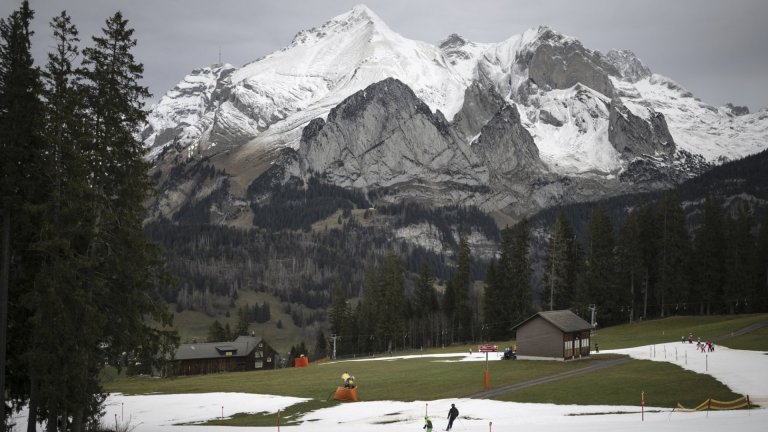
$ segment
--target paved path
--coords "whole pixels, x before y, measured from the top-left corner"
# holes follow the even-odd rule
[[[630,357],[608,360],[594,360],[594,363],[586,367],[548,376],[496,388],[467,396],[468,398],[481,399],[488,399],[499,395],[505,393],[559,380],[592,372],[614,366],[626,363],[632,360]]]
[[[764,327],[768,326],[768,321],[763,321],[751,325],[736,331],[732,332],[727,335],[723,335],[714,339],[716,341],[720,340],[727,339],[739,336],[758,330]]]

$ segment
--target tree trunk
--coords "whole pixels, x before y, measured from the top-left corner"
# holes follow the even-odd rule
[[[36,389],[37,383],[37,379],[31,376],[30,389],[30,395],[28,415],[27,428],[27,432],[36,432],[37,406],[37,393]]]
[[[84,430],[83,425],[84,419],[83,408],[79,406],[74,413],[72,425],[71,430],[73,432],[81,432]]]

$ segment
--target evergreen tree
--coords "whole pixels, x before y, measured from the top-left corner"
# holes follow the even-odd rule
[[[756,288],[752,295],[751,299],[749,303],[752,311],[768,311],[768,214],[760,226],[757,237],[757,248],[755,264],[756,268],[755,272],[756,276]]]
[[[318,330],[317,336],[315,344],[314,357],[317,359],[325,358],[328,354],[328,343],[324,334],[322,330]]]
[[[242,335],[248,335],[249,325],[247,314],[243,308],[239,308],[237,314],[237,323],[235,328],[234,337],[235,338]]]
[[[345,314],[347,310],[347,304],[343,289],[340,283],[337,280],[333,290],[330,309],[329,308],[328,320],[330,324],[332,334],[338,335],[341,334]]]
[[[483,332],[482,336],[486,336],[490,340],[499,340],[507,337],[510,324],[507,319],[509,310],[504,307],[505,301],[502,295],[502,290],[500,276],[497,263],[494,259],[490,261],[486,275],[484,297],[484,317]]]
[[[399,258],[391,251],[387,256],[379,273],[378,281],[379,289],[382,294],[382,303],[379,305],[380,309],[378,325],[377,326],[379,335],[385,340],[387,351],[392,351],[394,346],[400,339],[405,330],[405,300],[404,277]]]
[[[32,61],[30,24],[35,14],[24,0],[20,7],[6,19],[0,19],[0,156],[0,205],[3,221],[2,242],[8,242],[13,260],[4,255],[1,265],[8,273],[8,281],[3,280],[2,307],[1,337],[2,351],[2,403],[0,407],[1,420],[5,426],[6,402],[31,400],[29,419],[33,426],[39,412],[37,404],[38,394],[30,395],[30,391],[36,392],[40,388],[36,377],[34,383],[28,382],[32,375],[37,376],[40,371],[31,370],[25,358],[29,355],[26,348],[39,349],[39,345],[33,346],[33,340],[41,341],[30,320],[48,288],[36,287],[35,280],[42,270],[49,275],[54,269],[50,266],[43,267],[43,254],[29,246],[41,240],[38,236],[43,224],[40,207],[44,206],[50,196],[50,182],[44,177],[50,168],[50,159],[46,153],[46,145],[42,137],[42,113],[40,73]],[[7,350],[7,346],[26,347],[22,350]]]
[[[656,290],[659,303],[659,316],[664,317],[672,304],[676,305],[676,312],[680,311],[679,303],[684,303],[688,297],[689,285],[688,277],[691,251],[690,240],[686,224],[685,214],[679,198],[675,192],[665,194],[658,208],[658,225],[661,229],[658,248],[659,256],[659,276]]]
[[[564,212],[561,211],[552,229],[544,272],[544,282],[545,292],[549,294],[545,301],[548,305],[550,310],[556,310],[568,308],[571,304],[576,283],[575,242],[575,237],[570,223]]]
[[[414,309],[416,326],[416,334],[419,336],[414,336],[414,342],[421,346],[430,346],[432,342],[430,337],[437,328],[437,317],[439,313],[439,309],[437,293],[434,287],[434,282],[429,268],[426,263],[422,262],[415,288],[413,305]]]
[[[618,270],[617,277],[619,289],[627,293],[628,304],[626,304],[629,310],[625,311],[629,317],[630,324],[638,314],[637,305],[642,304],[642,300],[639,296],[641,290],[643,277],[643,266],[640,231],[639,211],[633,211],[623,222],[620,228],[617,246],[617,256]]]
[[[694,238],[696,269],[695,274],[697,278],[695,286],[697,289],[693,291],[694,299],[700,305],[698,314],[708,314],[722,312],[723,300],[723,291],[727,272],[725,267],[726,257],[726,241],[724,227],[724,218],[720,201],[710,197],[705,202],[703,206],[703,218]]]
[[[228,339],[224,328],[218,320],[215,320],[209,328],[207,337],[206,342],[220,342],[227,341]]]
[[[453,334],[451,340],[465,341],[470,340],[472,328],[472,310],[469,303],[469,294],[471,279],[471,260],[469,244],[465,236],[460,237],[456,272],[447,283],[445,302],[445,308]]]
[[[589,304],[596,304],[604,326],[621,321],[620,305],[622,300],[616,285],[616,273],[614,249],[615,244],[612,224],[604,210],[599,207],[594,207],[589,223],[588,242],[586,253],[586,292],[582,294],[582,300]]]
[[[726,275],[724,287],[724,301],[730,314],[747,312],[752,292],[757,292],[757,250],[755,240],[752,234],[753,222],[751,211],[745,203],[739,208],[735,219],[728,219],[727,235],[728,243],[726,254]]]
[[[531,282],[532,270],[530,265],[529,256],[530,244],[528,223],[527,219],[523,219],[522,221],[512,227],[511,235],[512,237],[512,246],[507,267],[510,273],[506,276],[511,283],[509,291],[511,295],[511,308],[510,308],[512,323],[516,323],[528,317],[532,312],[533,305],[532,301]]]

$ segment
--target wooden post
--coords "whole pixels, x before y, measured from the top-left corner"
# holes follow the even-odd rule
[[[277,417],[277,432],[281,431],[280,430],[280,411],[278,408]]]
[[[492,432],[492,422],[489,422],[489,432]]]
[[[644,421],[644,407],[645,403],[644,396],[644,391],[641,391],[641,421]]]

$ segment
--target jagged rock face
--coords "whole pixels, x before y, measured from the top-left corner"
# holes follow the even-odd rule
[[[609,75],[618,76],[618,71],[601,56],[583,47],[579,42],[563,43],[554,43],[544,42],[536,48],[530,61],[529,76],[538,86],[550,89],[566,89],[580,83],[589,87],[609,97],[614,97],[614,88],[610,79]]]
[[[484,165],[488,167],[492,181],[512,180],[522,182],[529,182],[533,176],[546,172],[546,168],[539,158],[538,150],[531,136],[521,123],[520,115],[515,107],[505,104],[483,128],[479,137],[473,144],[472,148],[476,153]]]
[[[317,174],[329,182],[344,187],[371,189],[393,187],[411,182],[428,183],[449,182],[471,187],[487,183],[487,171],[467,146],[460,141],[441,116],[432,114],[428,107],[403,83],[394,79],[386,79],[350,96],[329,113],[327,122],[315,121],[305,130],[299,150],[301,169],[306,175]]]
[[[507,104],[504,100],[492,87],[484,85],[475,80],[465,91],[462,109],[457,113],[453,120],[452,124],[456,129],[466,140],[470,140],[478,134],[482,128],[501,108]]]
[[[650,77],[652,73],[648,67],[640,61],[632,51],[628,50],[610,50],[605,57],[608,62],[613,65],[620,75],[622,79],[634,83],[639,81],[642,79]]]
[[[628,158],[645,155],[654,156],[658,154],[673,155],[676,149],[674,141],[669,131],[663,114],[645,109],[648,117],[644,119],[636,115],[618,99],[614,99],[611,104],[611,108],[609,120],[609,140],[616,150]]]
[[[730,113],[736,116],[742,116],[750,114],[749,109],[747,106],[741,106],[735,105],[729,102],[730,103],[726,103],[725,107],[729,110],[730,110]]]

